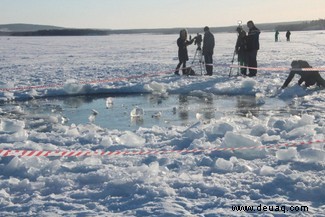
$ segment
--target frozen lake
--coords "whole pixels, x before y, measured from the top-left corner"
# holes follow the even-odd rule
[[[316,87],[305,88],[297,85],[298,75],[285,90],[280,89],[290,70],[259,70],[255,78],[228,75],[237,35],[233,33],[215,33],[214,76],[174,76],[173,71],[177,64],[177,35],[114,35],[98,37],[0,37],[0,155],[0,215],[7,216],[210,216],[247,216],[252,214],[235,208],[247,206],[255,207],[253,214],[275,216],[279,215],[322,216],[325,211],[325,153],[324,149],[325,133],[325,91]],[[284,41],[284,33],[280,32],[280,42],[274,43],[274,32],[262,32],[260,38],[261,48],[258,54],[258,66],[268,68],[289,68],[292,60],[307,60],[312,67],[325,67],[325,31],[292,32],[291,42]],[[115,152],[108,156],[78,156],[73,154],[90,151]],[[142,119],[132,120],[129,113],[137,106],[145,111]],[[58,156],[40,156],[50,151],[71,154]],[[188,49],[191,63],[196,47],[191,45]],[[264,212],[258,211],[257,207],[266,205],[268,210]],[[194,71],[199,72],[199,66],[193,64]],[[106,107],[108,97],[113,103]],[[93,118],[93,110],[99,113]]]

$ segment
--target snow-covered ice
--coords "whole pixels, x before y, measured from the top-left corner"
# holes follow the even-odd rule
[[[279,89],[288,75],[288,71],[259,71],[256,78],[228,77],[230,64],[236,39],[236,32],[215,34],[214,76],[174,76],[173,70],[177,64],[176,35],[115,35],[96,37],[0,37],[1,104],[0,111],[0,149],[8,150],[111,151],[116,153],[126,151],[143,151],[143,154],[71,157],[27,157],[1,156],[0,161],[0,216],[230,216],[271,215],[325,216],[325,177],[324,125],[325,91],[315,87],[306,89],[297,85],[297,76],[284,91]],[[306,60],[314,67],[325,67],[325,54],[324,31],[292,32],[292,41],[273,43],[274,32],[261,32],[261,49],[258,54],[259,67],[289,67],[292,60]],[[63,106],[54,102],[60,98],[74,108],[75,117],[79,117],[78,109],[84,102],[75,95],[86,95],[86,101],[96,97],[101,94],[105,94],[100,102],[87,110],[88,121],[81,123],[74,122],[72,116],[67,117]],[[97,124],[101,120],[111,123],[122,122],[118,116],[127,116],[126,125],[131,123],[132,108],[141,108],[141,121],[155,123],[148,127],[141,124],[131,130],[103,127]],[[148,112],[138,102],[134,104],[122,97],[130,94],[138,96],[148,95],[150,99],[156,100],[155,107]],[[289,147],[275,147],[279,144],[295,144],[317,140],[323,142]],[[235,206],[254,206],[254,212],[234,211]],[[182,122],[173,121],[176,116],[185,118],[193,113],[192,121]],[[207,111],[196,109],[193,105],[196,101],[207,106]],[[179,151],[166,154],[145,154],[145,151]],[[179,104],[163,104],[178,95]],[[188,48],[190,57],[194,55],[196,47],[192,46]],[[5,88],[32,87],[39,88],[25,88],[4,92]],[[232,151],[220,151],[215,148],[237,148]],[[199,74],[199,66],[193,66],[194,70]],[[110,119],[104,117],[115,110]],[[261,211],[262,206],[267,206],[267,210]],[[189,152],[197,149],[201,152]],[[239,150],[246,147],[251,149]]]

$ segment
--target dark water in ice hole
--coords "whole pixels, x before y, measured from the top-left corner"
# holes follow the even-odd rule
[[[30,113],[30,117],[57,115],[59,114],[69,119],[65,124],[69,125],[73,124],[83,124],[90,123],[89,118],[94,108],[98,113],[95,118],[94,123],[99,126],[110,129],[125,130],[134,130],[140,127],[150,128],[154,125],[168,127],[174,125],[189,126],[197,122],[197,113],[207,121],[213,118],[218,118],[226,116],[243,116],[250,117],[254,116],[261,119],[271,115],[270,112],[274,115],[281,115],[289,113],[287,103],[276,98],[265,98],[261,100],[253,96],[232,96],[205,94],[193,95],[169,95],[165,97],[148,94],[142,95],[129,95],[101,96],[80,96],[57,98],[39,99],[21,103],[21,105],[26,112]],[[130,112],[136,105],[144,110],[144,114],[142,119],[137,119],[131,118]],[[113,104],[108,109],[106,106],[106,98],[112,97]],[[155,117],[156,112],[161,112],[161,117]]]

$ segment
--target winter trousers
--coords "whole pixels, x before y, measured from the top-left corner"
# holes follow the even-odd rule
[[[258,68],[257,67],[257,52],[259,51],[255,50],[251,50],[253,51],[248,51],[247,54],[247,63],[248,67]],[[256,76],[257,73],[257,69],[249,69],[249,73],[248,76],[251,77]]]
[[[212,75],[213,73],[213,61],[212,54],[204,54],[205,63],[206,65],[206,69],[207,75]]]

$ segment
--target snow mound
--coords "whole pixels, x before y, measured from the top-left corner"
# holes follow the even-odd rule
[[[0,142],[20,142],[24,141],[28,138],[28,134],[26,130],[24,129],[25,127],[25,123],[24,121],[16,120],[4,119],[0,119]]]
[[[299,153],[302,159],[309,162],[325,162],[325,151],[321,150],[313,149],[309,148],[307,149],[301,150]]]
[[[144,89],[149,91],[153,93],[154,94],[167,94],[167,86],[165,84],[159,83],[155,81],[151,82],[150,84],[146,84],[144,85]]]
[[[85,85],[77,83],[77,81],[73,79],[70,79],[64,84],[63,89],[67,94],[72,94],[70,95],[76,94],[80,94],[85,92]]]
[[[117,137],[117,142],[121,144],[129,147],[137,147],[142,146],[144,145],[146,140],[143,138],[130,131],[126,131],[123,135],[118,138]]]
[[[276,156],[278,160],[284,161],[288,161],[293,160],[298,158],[298,153],[296,148],[295,147],[291,147],[287,149],[281,149],[276,151]]]
[[[260,170],[260,175],[265,176],[270,176],[275,175],[275,170],[274,168],[269,166],[263,165],[261,169]]]
[[[247,150],[237,150],[233,152],[239,157],[246,159],[262,158],[266,157],[267,152],[265,149],[257,148],[258,147],[262,146],[261,142],[257,141],[257,138],[252,137],[248,135],[242,135],[237,133],[231,132],[227,132],[221,146],[223,148],[238,148],[253,147],[257,147]]]
[[[230,161],[224,160],[226,159],[218,158],[215,165],[216,165],[216,168],[221,170],[224,171],[229,171],[229,172],[233,170],[234,164]]]

